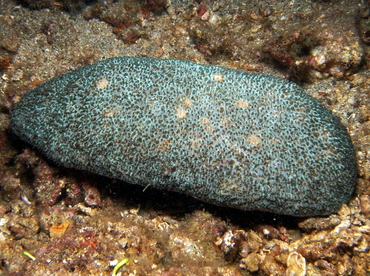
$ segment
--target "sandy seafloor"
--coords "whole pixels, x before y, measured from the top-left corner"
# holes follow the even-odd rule
[[[0,219],[0,275],[111,275],[114,265],[127,257],[130,261],[119,270],[118,275],[370,275],[370,79],[370,14],[369,1],[342,0],[250,1],[205,0],[197,1],[102,1],[85,6],[73,1],[30,0],[21,2],[0,0]],[[10,116],[12,108],[28,91],[51,78],[91,63],[115,56],[143,56],[162,58],[175,58],[245,70],[271,74],[295,81],[339,117],[349,132],[357,151],[359,178],[353,199],[337,213],[327,217],[299,218],[259,212],[246,212],[213,206],[180,194],[137,186],[58,166],[43,156],[35,149],[13,136],[10,131]],[[34,258],[27,256],[23,252],[29,252]]]

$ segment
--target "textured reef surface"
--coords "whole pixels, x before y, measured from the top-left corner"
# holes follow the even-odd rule
[[[218,205],[247,210],[259,210],[297,216],[324,215],[338,211],[342,204],[350,200],[356,181],[356,161],[354,149],[349,136],[337,118],[318,101],[304,93],[296,84],[275,77],[214,66],[200,65],[192,62],[172,59],[158,59],[142,57],[118,57],[99,62],[53,79],[47,82],[25,95],[12,112],[12,129],[20,137],[42,151],[50,158],[67,167],[85,170],[131,183],[186,193],[198,199]]]

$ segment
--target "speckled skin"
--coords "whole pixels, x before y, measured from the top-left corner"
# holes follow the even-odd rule
[[[332,114],[319,102],[306,94],[295,84],[275,77],[172,59],[166,60],[141,57],[117,57],[93,64],[49,81],[25,95],[12,112],[12,129],[16,134],[42,151],[50,158],[67,167],[80,169],[137,184],[186,193],[201,200],[218,205],[247,210],[260,210],[296,216],[326,215],[334,212],[350,199],[356,183],[356,163],[354,149],[346,130]]]

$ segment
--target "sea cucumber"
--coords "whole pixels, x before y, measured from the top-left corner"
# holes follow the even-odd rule
[[[140,57],[116,57],[84,67],[48,81],[25,95],[12,111],[12,129],[14,133],[43,152],[46,156],[64,166],[88,171],[132,183],[185,193],[212,204],[247,210],[258,210],[296,216],[326,215],[337,211],[342,205],[350,200],[356,184],[357,171],[354,147],[348,134],[337,118],[317,100],[309,96],[296,84],[276,77],[215,66],[201,65],[189,61]]]

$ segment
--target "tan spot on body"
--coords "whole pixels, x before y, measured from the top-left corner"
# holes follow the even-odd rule
[[[213,75],[213,77],[216,82],[220,82],[225,80],[225,76],[220,74],[215,74],[217,75]]]
[[[319,129],[318,136],[318,138],[319,136],[321,140],[322,138],[324,142],[329,142],[330,138],[330,133],[327,131],[323,129],[321,129],[320,131]]]
[[[169,151],[171,148],[171,144],[169,140],[165,139],[161,141],[160,141],[157,146],[157,150],[161,152]]]
[[[330,157],[334,157],[336,156],[338,152],[333,148],[328,148],[324,150],[320,152],[320,153],[323,159],[324,158]]]
[[[295,115],[295,119],[299,122],[304,122],[307,116],[307,114],[302,112],[297,113]]]
[[[100,79],[96,82],[97,88],[102,89],[103,89],[107,88],[109,84],[109,80],[106,78],[102,78]]]
[[[105,110],[103,114],[104,114],[105,117],[111,117],[120,115],[120,114],[122,111],[122,109],[117,108],[113,109],[109,108]]]
[[[208,125],[212,122],[211,121],[208,117],[202,117],[201,119],[201,123],[204,125]]]
[[[271,112],[271,117],[274,118],[280,118],[284,115],[280,112],[276,112],[278,111],[274,112]]]
[[[176,109],[176,114],[178,118],[179,119],[181,120],[186,118],[187,117],[187,113],[185,109],[180,107]]]
[[[247,143],[253,145],[257,146],[261,144],[261,139],[255,134],[250,134],[247,138]]]
[[[191,142],[191,148],[195,150],[198,149],[199,149],[199,148],[201,144],[199,139],[197,137],[196,139],[192,139]]]
[[[223,117],[221,120],[222,124],[226,127],[230,127],[232,123],[230,119],[226,117]]]
[[[272,145],[278,145],[282,143],[282,141],[281,140],[276,138],[273,138],[269,140],[269,144]]]
[[[210,133],[214,132],[213,131],[213,126],[211,124],[211,120],[207,117],[203,117],[202,119],[201,117],[201,122],[204,126],[206,131]]]
[[[233,194],[242,192],[243,185],[240,185],[240,181],[237,180],[239,179],[234,178],[230,178],[224,180],[218,184],[219,186],[220,192],[225,195],[231,195]],[[245,185],[244,187],[246,187]]]
[[[247,101],[243,100],[240,100],[236,102],[236,106],[239,108],[245,108],[249,107],[249,103]]]
[[[114,111],[110,109],[111,110],[107,110],[104,112],[104,116],[106,117],[110,117],[114,116]]]
[[[207,132],[212,133],[213,132],[213,128],[212,125],[206,125],[205,128]]]
[[[185,99],[184,99],[183,103],[186,109],[187,108],[191,108],[193,106],[193,102],[188,98],[187,98]]]
[[[163,165],[165,170],[164,171],[164,175],[168,175],[174,170],[172,168],[165,164]]]

